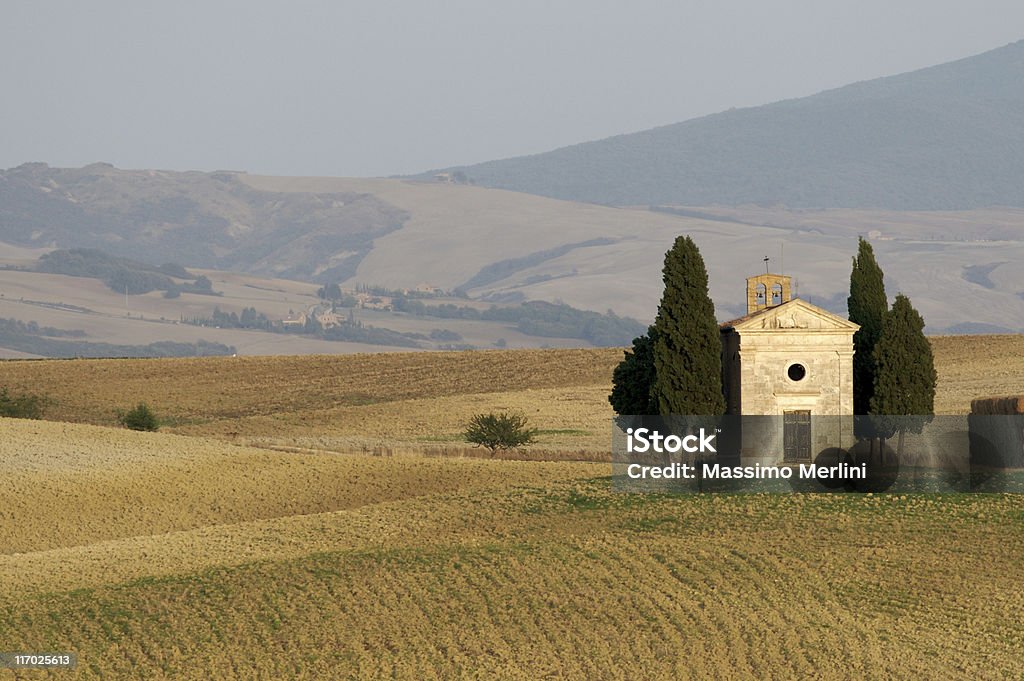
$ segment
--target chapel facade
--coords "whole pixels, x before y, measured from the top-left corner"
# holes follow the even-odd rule
[[[805,461],[827,446],[843,446],[852,434],[842,432],[845,419],[815,419],[813,428],[811,416],[846,417],[853,414],[853,336],[859,325],[792,295],[791,277],[768,273],[748,278],[746,290],[747,315],[720,325],[724,390],[727,415],[782,417],[771,421],[780,425],[786,461]],[[743,450],[752,453],[749,433],[745,433]]]

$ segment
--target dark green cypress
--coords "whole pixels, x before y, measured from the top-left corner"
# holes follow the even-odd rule
[[[934,414],[934,398],[937,378],[931,346],[924,334],[924,321],[907,297],[901,294],[896,297],[891,311],[886,314],[880,337],[874,351],[876,370],[873,395],[869,406],[873,414],[897,416],[925,416]],[[920,432],[919,420],[910,420],[903,423],[913,423],[913,431]]]
[[[650,403],[659,415],[719,415],[724,413],[725,405],[722,388],[721,343],[713,305],[708,293],[708,276],[702,256],[692,238],[679,236],[666,254],[663,275],[665,287],[655,322],[656,337],[653,346],[655,377]]]
[[[613,385],[609,400],[616,413],[622,415],[653,415],[657,413],[655,406],[651,404],[650,396],[655,376],[653,355],[654,339],[657,333],[652,325],[646,334],[634,339],[632,349],[624,352],[624,358],[614,370],[612,379]]]
[[[853,338],[855,354],[853,361],[853,381],[854,413],[861,415],[870,413],[871,398],[874,391],[876,368],[874,351],[881,335],[883,322],[888,308],[883,279],[884,275],[877,263],[870,243],[860,237],[857,255],[854,259],[850,280],[850,294],[848,298],[848,314],[849,320],[861,326]]]

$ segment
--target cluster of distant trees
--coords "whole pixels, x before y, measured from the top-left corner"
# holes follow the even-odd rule
[[[189,293],[203,295],[214,295],[218,296],[222,294],[213,290],[211,280],[203,275],[199,275],[192,283],[175,283],[166,289],[159,289],[164,291],[164,298],[175,298],[179,297],[181,293]]]
[[[238,313],[221,311],[219,307],[215,307],[210,318],[199,317],[183,318],[183,322],[199,326],[226,328],[257,329],[267,331],[280,331],[280,324],[274,322],[264,314],[259,312],[253,307],[244,308],[240,316]]]
[[[574,308],[563,303],[552,303],[541,301],[532,301],[516,306],[503,307],[495,306],[482,310],[473,307],[450,304],[430,305],[403,297],[396,297],[393,301],[394,309],[414,315],[447,319],[457,319],[495,321],[514,323],[520,332],[534,336],[584,339],[596,346],[610,347],[628,345],[634,337],[644,332],[646,327],[635,319],[617,316],[611,310],[604,314]]]
[[[338,283],[331,283],[319,288],[317,292],[318,297],[323,300],[330,300],[334,305],[345,308],[350,308],[354,307],[358,304],[358,300],[353,296],[342,291]]]
[[[419,340],[427,340],[427,336],[420,334],[404,333],[367,325],[357,320],[348,320],[325,330],[311,315],[307,320],[305,325],[298,327],[286,327],[279,321],[272,320],[252,307],[244,308],[240,314],[233,312],[225,312],[216,307],[210,317],[196,317],[182,318],[182,322],[199,326],[258,330],[279,333],[295,333],[317,337],[325,340],[340,341],[413,348],[420,347]],[[461,340],[461,336],[452,332],[442,331],[443,340]]]
[[[0,318],[0,332],[36,336],[53,337],[82,338],[87,335],[85,331],[80,329],[63,329],[46,326],[41,326],[35,321],[24,322],[20,320],[11,318]]]
[[[177,263],[166,263],[157,267],[126,258],[115,257],[97,249],[69,249],[52,251],[40,257],[36,266],[37,271],[42,272],[99,279],[116,292],[137,295],[157,290],[164,291],[167,298],[177,297],[182,293],[192,293],[206,295],[220,295],[212,290],[212,282],[205,276],[196,276]]]
[[[458,342],[462,340],[462,336],[456,332],[446,329],[434,329],[429,333],[429,338],[432,340],[447,342]]]
[[[86,333],[81,330],[66,330],[40,326],[34,322],[24,322],[14,319],[0,319],[0,346],[40,356],[60,358],[85,357],[185,357],[235,354],[236,350],[231,346],[202,340],[192,343],[164,341],[143,345],[126,345],[68,339],[85,337]]]
[[[425,291],[401,289],[390,289],[384,286],[365,284],[356,284],[356,293],[363,293],[377,296],[398,297],[425,299],[434,298],[446,295],[452,295],[458,297],[467,297],[466,295],[458,292],[445,293],[436,290],[432,291]]]
[[[341,341],[414,348],[421,347],[418,341],[410,334],[399,332],[384,328],[365,325],[358,321],[341,324],[322,331],[321,336],[327,340]]]

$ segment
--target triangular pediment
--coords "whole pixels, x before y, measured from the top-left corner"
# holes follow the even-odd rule
[[[855,332],[860,326],[846,319],[800,299],[795,299],[778,306],[767,308],[722,325],[723,329],[732,328],[739,332],[764,330],[841,331]]]

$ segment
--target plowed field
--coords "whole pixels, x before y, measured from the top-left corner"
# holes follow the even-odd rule
[[[315,358],[16,362],[0,364],[0,384],[49,397],[48,416],[82,423],[0,419],[0,651],[78,653],[77,670],[52,672],[53,678],[310,679],[357,678],[1024,678],[1024,502],[1020,495],[700,495],[677,497],[612,493],[607,463],[504,460],[423,455],[467,453],[458,435],[467,414],[489,409],[518,408],[541,430],[540,443],[523,457],[558,459],[608,449],[608,377],[621,351],[530,351]],[[976,395],[1024,392],[1024,343],[1017,337],[933,338],[940,378],[939,411],[962,413]],[[145,399],[173,425],[153,435],[111,428],[117,411]],[[43,677],[43,672],[0,670],[0,679]]]

